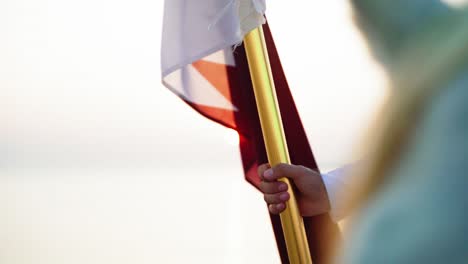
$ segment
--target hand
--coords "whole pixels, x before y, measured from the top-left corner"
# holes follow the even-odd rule
[[[296,195],[300,212],[302,216],[312,216],[327,213],[330,209],[330,205],[325,187],[321,175],[317,172],[303,166],[280,164],[271,169],[268,163],[258,167],[258,174],[261,180],[260,189],[264,194],[264,198],[268,205],[269,211],[274,214],[278,214],[285,210],[286,204],[291,195],[287,192],[288,188],[286,183],[279,181],[279,179],[285,177],[291,179],[298,191]]]

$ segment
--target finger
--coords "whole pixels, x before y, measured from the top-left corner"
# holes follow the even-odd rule
[[[279,204],[288,201],[290,197],[289,193],[285,192],[281,192],[283,193],[271,194],[265,194],[264,197],[265,202],[266,202],[269,204]]]
[[[277,181],[271,182],[261,181],[259,187],[263,194],[273,194],[285,191],[289,188],[288,187],[286,183]]]
[[[281,163],[283,164],[279,164],[273,168],[267,169],[263,174],[263,178],[267,181],[274,181],[279,179],[285,177],[295,180],[310,174],[317,173],[312,170],[303,166],[300,166],[287,164]]]
[[[268,206],[270,213],[275,214],[279,214],[283,211],[285,210],[286,206],[284,203],[279,203],[281,204],[271,204]]]
[[[268,163],[264,163],[259,166],[258,165],[257,172],[261,180],[263,180],[263,175],[265,171],[271,167]]]

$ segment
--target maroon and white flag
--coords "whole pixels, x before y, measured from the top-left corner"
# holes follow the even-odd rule
[[[244,35],[253,29],[263,24],[266,42],[287,142],[292,163],[318,169],[284,74],[270,30],[264,18],[265,5],[263,0],[167,0],[165,6],[162,52],[162,80],[164,85],[176,94],[191,107],[206,117],[238,132],[240,140],[240,152],[246,179],[257,188],[260,180],[257,174],[257,166],[267,162],[266,153],[245,51],[242,42]],[[337,233],[338,229],[327,214],[305,221],[313,263],[321,263],[328,250],[326,240]],[[270,215],[280,255],[283,263],[289,263],[279,215]]]

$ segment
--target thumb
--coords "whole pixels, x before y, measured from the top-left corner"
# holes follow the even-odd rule
[[[267,181],[275,181],[279,179],[284,177],[289,178],[293,180],[296,180],[305,176],[309,173],[310,173],[310,169],[307,168],[303,166],[294,165],[282,163],[277,165],[272,168],[266,170],[263,174],[263,178]]]

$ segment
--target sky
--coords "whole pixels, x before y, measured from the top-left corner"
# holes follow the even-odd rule
[[[5,0],[0,2],[0,103],[3,109],[0,114],[0,263],[10,264],[109,263],[279,263],[265,205],[260,194],[243,180],[235,133],[202,117],[162,86],[160,78],[160,45],[163,0],[110,1],[104,0],[63,1],[59,0]],[[357,143],[387,94],[385,73],[369,52],[365,41],[352,21],[352,13],[347,1],[268,1],[267,15],[290,86],[319,165],[323,171],[339,167],[358,158],[353,156]]]
[[[53,1],[3,1],[2,34],[6,41],[2,41],[2,103],[9,109],[2,117],[8,125],[2,136],[8,149],[7,166],[30,167],[107,167],[134,166],[174,168],[183,159],[192,166],[197,166],[200,147],[187,147],[196,142],[203,146],[218,146],[217,151],[202,154],[209,160],[219,157],[218,152],[231,152],[232,147],[220,143],[226,141],[226,130],[205,120],[189,109],[161,85],[159,64],[160,41],[162,18],[162,1],[110,2],[103,0],[72,3]],[[370,58],[360,36],[350,22],[349,9],[345,1],[309,6],[320,11],[310,16],[304,7],[289,8],[277,3],[269,4],[269,18],[290,84],[310,140],[321,164],[330,168],[338,166],[349,159],[352,144],[383,93],[382,74]],[[212,166],[227,166],[222,159]],[[333,141],[323,139],[332,136]]]

